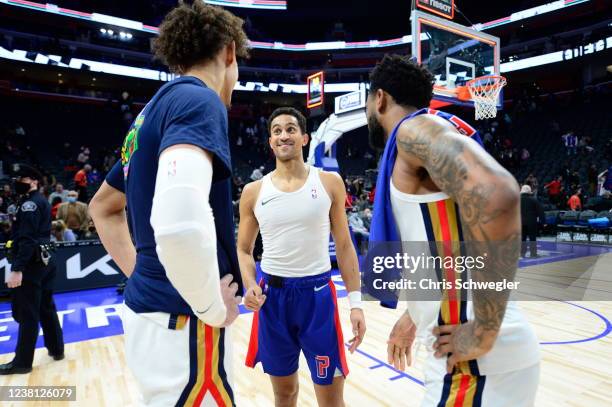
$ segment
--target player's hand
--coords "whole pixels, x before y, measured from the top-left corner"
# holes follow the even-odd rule
[[[392,364],[397,369],[403,371],[406,367],[411,365],[412,361],[412,356],[411,351],[413,343],[416,337],[416,326],[409,315],[404,313],[398,320],[394,326],[387,341],[388,363]]]
[[[366,331],[366,327],[364,314],[362,309],[358,308],[352,308],[350,315],[350,319],[352,326],[353,338],[348,342],[351,344],[349,348],[349,352],[352,353],[357,349],[362,342]]]
[[[266,299],[266,295],[262,294],[262,288],[258,285],[253,285],[247,289],[244,299],[244,304],[246,308],[251,311],[255,312],[259,311],[259,310],[264,303]]]
[[[242,296],[236,296],[238,288],[238,284],[235,282],[232,283],[233,277],[230,273],[221,278],[220,283],[223,301],[226,308],[226,318],[221,327],[226,327],[232,324],[239,314],[239,305],[242,301]]]
[[[438,338],[433,346],[435,358],[440,358],[448,356],[447,363],[447,372],[452,373],[454,366],[460,362],[476,359],[489,352],[493,345],[496,338],[496,332],[479,330],[473,321],[464,324],[456,325],[446,325],[435,327],[432,332]]]
[[[16,288],[22,285],[22,281],[23,276],[22,272],[18,271],[11,271],[6,281],[8,288]]]

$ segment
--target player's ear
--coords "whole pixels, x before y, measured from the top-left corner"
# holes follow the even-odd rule
[[[304,133],[303,136],[303,143],[302,145],[303,147],[307,145],[309,141],[310,137],[308,133]]]
[[[384,113],[387,107],[387,94],[381,89],[377,89],[376,92],[375,101],[376,111],[379,113]]]
[[[231,66],[234,62],[236,59],[236,46],[235,41],[231,41],[225,48],[225,62],[226,66]]]

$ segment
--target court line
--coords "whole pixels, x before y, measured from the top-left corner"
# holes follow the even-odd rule
[[[369,369],[376,369],[381,367],[385,367],[390,370],[397,374],[397,375],[387,379],[393,381],[403,378],[406,378],[424,387],[424,382],[415,377],[410,375],[405,372],[396,369],[392,366],[358,348],[355,351],[360,354],[377,363],[369,367]],[[349,348],[351,344],[345,344],[346,347]]]
[[[593,314],[599,318],[604,322],[605,326],[604,330],[599,334],[592,337],[574,340],[564,341],[540,342],[540,345],[557,345],[574,344],[588,342],[597,340],[605,337],[612,332],[612,323],[604,316],[596,311],[580,305],[571,302],[565,301],[560,301],[560,302],[568,304],[578,308],[580,308]]]

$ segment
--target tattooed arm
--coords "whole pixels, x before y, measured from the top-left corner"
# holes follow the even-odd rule
[[[469,138],[457,132],[452,124],[441,118],[431,115],[422,115],[404,123],[397,134],[398,159],[411,166],[424,168],[435,184],[459,205],[464,238],[469,254],[486,255],[485,268],[480,271],[471,270],[472,281],[513,281],[516,272],[520,246],[520,198],[517,184],[513,177],[475,142]],[[498,334],[504,315],[509,293],[505,291],[483,290],[472,290],[475,320],[459,326],[442,326],[435,329],[438,340],[434,346],[439,357],[452,353],[449,359],[449,372],[458,361],[477,358],[490,350]]]

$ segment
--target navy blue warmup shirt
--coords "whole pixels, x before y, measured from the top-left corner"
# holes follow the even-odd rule
[[[179,78],[165,85],[159,90],[136,118],[126,137],[122,148],[121,159],[108,174],[106,180],[108,184],[126,194],[129,226],[137,251],[136,269],[128,280],[124,295],[126,304],[136,312],[162,312],[193,315],[191,309],[169,281],[156,253],[154,234],[150,221],[159,156],[164,149],[177,144],[188,144],[198,146],[213,154],[213,180],[209,201],[214,215],[217,238],[217,257],[221,276],[231,273],[240,285],[239,294],[243,293],[237,257],[234,234],[235,229],[231,196],[231,167],[229,143],[227,133],[227,110],[218,95],[197,78],[188,76]]]

